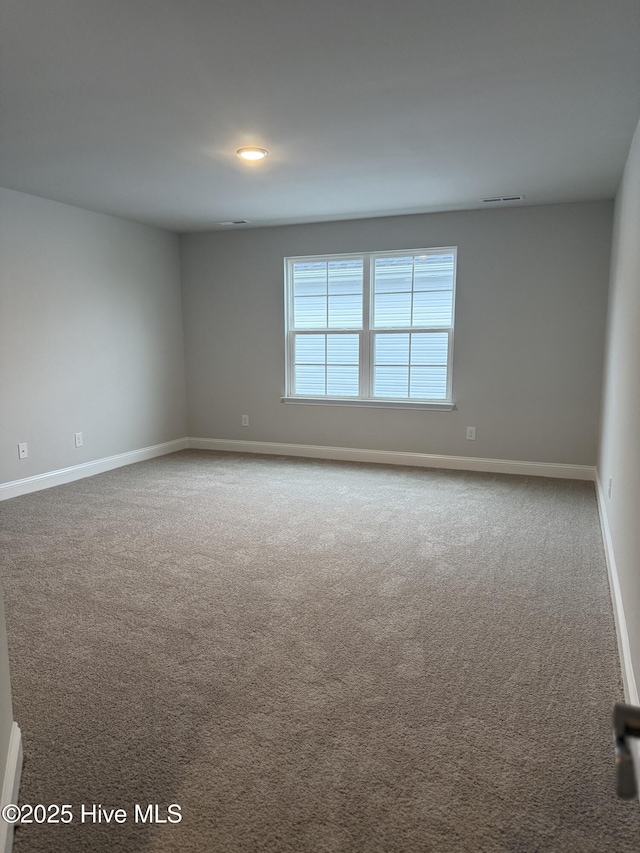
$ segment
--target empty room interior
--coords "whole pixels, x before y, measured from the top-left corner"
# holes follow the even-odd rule
[[[640,8],[639,0],[379,0],[237,4],[200,0],[3,0],[0,12],[0,768],[0,853],[192,853],[630,853],[640,850],[640,817],[635,768],[640,738]]]

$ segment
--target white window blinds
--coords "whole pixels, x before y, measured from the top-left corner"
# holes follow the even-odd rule
[[[372,267],[373,292],[372,309],[373,349],[373,396],[379,398],[429,400],[446,400],[448,395],[448,365],[453,316],[454,275],[455,255],[451,250],[443,252],[374,256]],[[402,334],[383,333],[385,329],[419,329],[424,331]]]
[[[449,248],[322,257],[292,258],[286,260],[287,394],[297,397],[366,400],[451,401],[451,369],[454,313],[456,249]]]

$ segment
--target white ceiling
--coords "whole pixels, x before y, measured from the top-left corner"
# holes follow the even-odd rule
[[[215,228],[222,220],[249,219],[253,226],[478,207],[480,197],[524,193],[528,204],[613,197],[640,112],[640,0],[230,0],[1,0],[2,138],[0,148],[0,186],[181,231]],[[268,148],[271,155],[261,164],[246,165],[236,158],[235,149],[252,143]]]

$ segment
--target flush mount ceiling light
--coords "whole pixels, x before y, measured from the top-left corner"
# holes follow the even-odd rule
[[[268,151],[265,149],[257,147],[243,147],[236,150],[237,155],[242,159],[249,161],[256,161],[264,159],[268,155]]]

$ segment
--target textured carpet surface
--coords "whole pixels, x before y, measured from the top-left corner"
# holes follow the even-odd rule
[[[22,826],[16,830],[15,853],[99,851],[266,853],[500,853],[640,851],[640,807],[615,800],[610,716],[613,702],[622,696],[612,613],[592,483],[187,451],[0,503],[0,535],[16,719],[23,731],[25,753],[21,803],[72,803],[75,821],[70,825]],[[183,820],[177,824],[135,824],[134,804],[181,804]],[[80,823],[80,804],[125,808],[129,819],[122,825]]]

